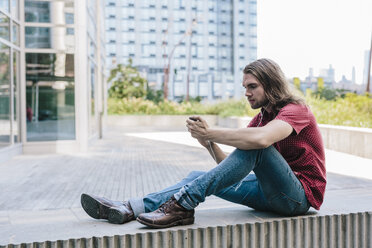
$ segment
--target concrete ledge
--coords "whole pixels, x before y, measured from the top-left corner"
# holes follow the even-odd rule
[[[16,244],[0,245],[0,248],[46,247],[58,247],[65,248],[88,247],[102,248],[125,247],[168,248],[191,247],[304,247],[356,247],[363,248],[372,247],[372,212],[365,212],[363,213],[354,213],[337,215],[317,216],[307,216],[288,218],[284,218],[268,221],[220,226],[213,226],[194,229],[185,227],[181,229],[171,229],[156,231],[149,229],[146,233],[141,233],[96,237],[51,241]]]
[[[65,153],[76,153],[76,151],[81,151],[81,150],[77,141],[63,140],[59,140],[61,141],[52,141],[36,142],[32,142],[24,143],[23,146],[23,154],[28,155],[40,155],[44,154]]]
[[[0,149],[0,163],[4,162],[11,159],[13,157],[17,155],[18,155],[22,154],[23,150],[22,149],[22,144],[18,143],[7,147],[5,147]]]

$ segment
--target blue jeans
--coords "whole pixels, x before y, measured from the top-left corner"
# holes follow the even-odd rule
[[[247,206],[260,211],[270,211],[287,216],[300,215],[306,213],[311,205],[308,202],[302,185],[292,171],[288,164],[279,152],[272,146],[265,149],[249,150],[243,150],[237,149],[228,156],[217,166],[208,172],[194,171],[178,183],[161,191],[149,194],[143,198],[129,200],[130,203],[136,216],[141,213],[154,211],[163,203],[169,199],[173,195],[180,204],[187,209],[193,209],[208,196],[212,194],[229,201]],[[249,174],[252,170],[255,174]]]

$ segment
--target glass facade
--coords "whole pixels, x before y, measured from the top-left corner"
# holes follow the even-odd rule
[[[19,130],[19,107],[18,103],[19,95],[19,60],[20,56],[19,49],[19,34],[18,5],[18,1],[12,0],[3,0],[0,4],[0,148],[11,145],[20,141]]]
[[[87,20],[88,22],[88,45],[87,43],[88,51],[88,72],[87,77],[89,81],[88,93],[89,99],[90,104],[88,105],[89,121],[89,131],[91,135],[97,133],[98,127],[99,116],[98,107],[98,96],[97,92],[98,84],[98,70],[97,66],[98,62],[98,58],[100,58],[101,54],[98,54],[97,46],[97,32],[98,24],[95,17],[95,14],[97,10],[96,6],[95,1],[91,1],[87,6],[87,10],[88,16]],[[100,42],[104,45],[104,38],[100,37]],[[101,26],[101,29],[104,30],[104,26]]]
[[[10,41],[10,18],[6,15],[5,14],[0,12],[0,38],[2,38],[6,40]]]
[[[14,101],[13,102],[13,113],[14,113],[13,117],[13,121],[12,130],[14,139],[14,143],[17,143],[21,141],[20,138],[20,120],[19,113],[20,105],[18,99],[19,94],[20,76],[20,52],[16,50],[14,50],[13,55],[13,97]]]
[[[42,141],[65,140],[71,140],[75,139],[75,108],[74,55],[70,54],[38,53],[26,53],[26,94],[27,128],[27,141]]]
[[[29,52],[26,53],[26,102],[27,124],[27,141],[43,141],[66,140],[74,140],[76,136],[75,131],[75,84],[74,53],[74,3],[71,1],[42,1],[26,0],[24,17],[25,19],[25,45]],[[56,51],[50,54],[50,50]],[[36,52],[30,52],[34,49]]]
[[[11,77],[10,54],[10,48],[0,43],[0,146],[5,146],[10,144],[10,126],[11,128],[10,119],[11,97],[11,92],[10,81]]]
[[[104,50],[105,37],[99,32],[104,32],[103,11],[105,4],[105,0],[0,0],[0,156],[7,153],[9,148],[26,153],[34,153],[40,146],[39,153],[61,151],[72,151],[86,150],[89,138],[99,133],[99,114],[103,110],[105,93],[102,88],[105,80],[104,70],[105,48]],[[86,20],[88,26],[80,28],[78,34],[75,29],[75,21]],[[75,43],[76,38],[88,41],[87,44]],[[79,14],[77,17],[75,8],[79,8]]]

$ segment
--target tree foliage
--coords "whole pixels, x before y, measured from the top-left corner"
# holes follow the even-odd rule
[[[116,68],[112,69],[110,73],[110,77],[108,78],[108,82],[111,83],[111,87],[109,89],[109,97],[120,99],[133,97],[138,98],[146,96],[146,87],[147,83],[146,79],[141,76],[137,69],[132,66],[132,60],[128,60],[129,64],[127,65],[118,64]]]
[[[340,97],[343,98],[345,97],[346,93],[348,93],[348,90],[342,89],[333,89],[326,87],[319,87],[316,91],[312,93],[312,96],[318,98],[328,100],[335,100]]]

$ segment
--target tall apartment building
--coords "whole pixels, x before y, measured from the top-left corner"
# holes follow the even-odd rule
[[[104,64],[105,60],[104,41],[102,33],[104,29],[104,0],[0,0],[0,7],[0,160],[6,159],[13,154],[26,153],[30,154],[55,152],[82,151],[87,149],[88,140],[99,135],[99,113],[103,111],[104,97]]]
[[[130,57],[133,61],[133,65],[138,67],[146,76],[150,84],[160,88],[163,82],[164,70],[170,64],[169,99],[185,96],[189,84],[189,92],[191,96],[199,95],[211,100],[220,98],[239,97],[243,94],[241,87],[242,70],[246,64],[257,59],[257,13],[256,0],[118,0],[107,0],[105,13],[106,25],[106,63],[109,69],[118,64],[127,64]]]

